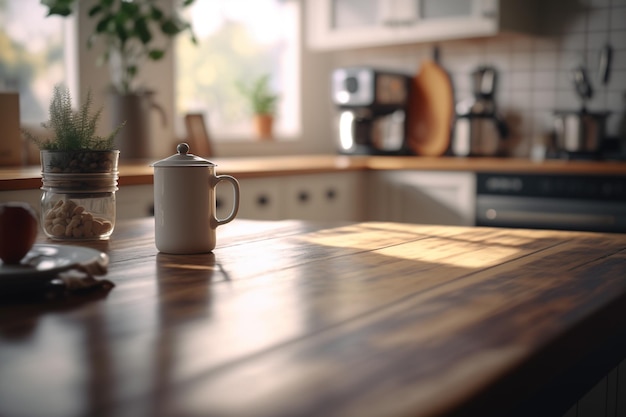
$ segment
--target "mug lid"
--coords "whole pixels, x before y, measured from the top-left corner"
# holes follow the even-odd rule
[[[196,167],[200,166],[213,167],[217,165],[201,157],[189,153],[189,145],[186,143],[181,143],[177,145],[177,154],[175,154],[162,160],[156,162],[151,165],[154,167],[172,167],[187,166]]]

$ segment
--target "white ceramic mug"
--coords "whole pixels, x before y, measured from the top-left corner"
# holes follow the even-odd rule
[[[185,142],[177,146],[178,153],[153,164],[154,169],[155,231],[155,245],[160,252],[172,254],[183,254],[206,253],[212,251],[216,245],[216,228],[233,220],[237,214],[239,207],[239,184],[234,177],[227,175],[215,175],[215,164],[189,153],[189,147]],[[217,219],[216,214],[216,202],[215,191],[216,185],[223,181],[231,183],[234,194],[232,212],[225,219]]]

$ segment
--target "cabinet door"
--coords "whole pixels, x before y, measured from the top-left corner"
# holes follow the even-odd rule
[[[490,36],[504,30],[529,31],[532,27],[534,19],[532,15],[533,8],[527,0],[509,0],[505,1],[493,0],[307,0],[306,14],[307,18],[308,44],[311,48],[324,50],[397,44]]]
[[[385,202],[379,202],[379,206],[374,213],[385,217],[379,219],[373,218],[373,220],[381,220],[428,224],[461,225],[471,226],[475,224],[475,174],[468,172],[455,172],[392,171],[377,173],[375,193],[388,202],[387,207],[379,207]]]
[[[42,191],[38,189],[34,190],[14,190],[4,191],[0,192],[0,203],[13,202],[23,202],[29,204],[35,212],[40,213]]]
[[[239,180],[240,188],[240,206],[237,218],[243,218],[263,220],[279,220],[284,218],[284,208],[283,195],[281,192],[285,179],[284,177],[268,177],[266,178],[259,178]],[[226,206],[230,207],[231,202],[227,202]],[[224,216],[229,214],[225,212]]]
[[[290,176],[286,188],[286,214],[288,218],[308,220],[335,220],[358,221],[363,219],[363,208],[361,196],[362,180],[361,173],[341,172],[332,173]]]
[[[120,186],[116,194],[116,220],[139,218],[154,215],[154,188],[151,183],[150,185],[132,185]]]
[[[363,188],[363,201],[367,219],[374,221],[399,221],[401,214],[402,183],[395,181],[394,171],[378,171],[376,172],[369,172],[365,173],[366,182]]]
[[[308,32],[308,45],[314,49],[334,49],[361,46],[371,46],[393,44],[396,35],[392,26],[385,22],[385,15],[381,15],[381,10],[388,9],[384,1],[376,0],[307,0],[306,9]]]

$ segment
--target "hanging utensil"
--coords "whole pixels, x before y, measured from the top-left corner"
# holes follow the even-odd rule
[[[593,96],[593,90],[591,84],[587,75],[585,67],[581,66],[575,68],[573,72],[573,79],[576,91],[578,95],[582,101],[583,112],[586,108],[586,104]]]
[[[600,57],[598,69],[599,80],[603,85],[607,85],[610,77],[610,70],[612,59],[613,52],[612,47],[609,43],[606,43],[600,53]]]

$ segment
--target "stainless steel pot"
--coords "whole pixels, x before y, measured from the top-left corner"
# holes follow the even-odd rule
[[[559,151],[574,152],[594,153],[600,151],[605,134],[606,120],[610,112],[590,112],[584,111],[559,111],[555,112],[554,126],[556,137],[556,146]]]

